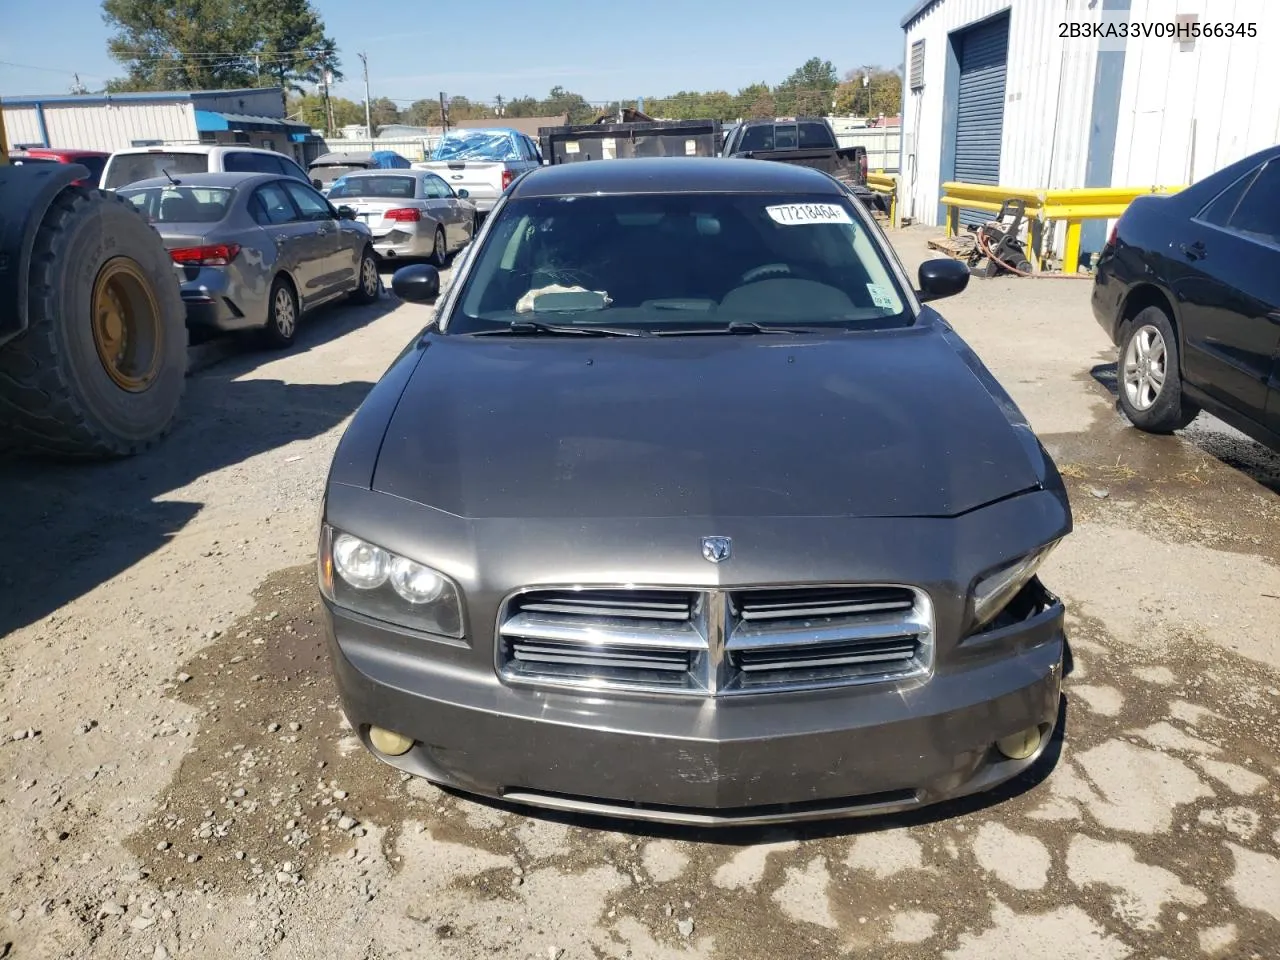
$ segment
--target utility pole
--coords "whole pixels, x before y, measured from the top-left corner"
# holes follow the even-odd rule
[[[365,87],[365,106],[367,135],[371,141],[374,137],[374,132],[371,120],[371,105],[369,83],[368,65],[366,53],[362,52],[358,54],[363,66],[363,75]]]
[[[439,92],[440,115],[442,131],[447,132],[448,126],[448,118],[446,106],[446,96],[444,92]]]
[[[504,105],[504,99],[500,94],[496,98],[496,115],[500,117],[504,115],[503,109]]]

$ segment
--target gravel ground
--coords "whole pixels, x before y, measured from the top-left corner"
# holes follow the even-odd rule
[[[1078,529],[1049,561],[1044,579],[1069,604],[1072,650],[1062,741],[1032,775],[993,795],[896,818],[825,824],[794,830],[703,832],[535,814],[452,795],[375,763],[345,727],[323,655],[311,561],[319,493],[339,431],[371,385],[427,318],[427,309],[394,301],[322,312],[284,355],[225,345],[202,351],[179,429],[158,452],[108,466],[0,465],[0,745],[0,958],[165,957],[717,958],[942,957],[970,960],[1274,957],[1280,954],[1280,739],[1273,721],[1280,704],[1280,459],[1206,417],[1176,438],[1146,437],[1126,427],[1113,410],[1114,352],[1090,316],[1087,282],[983,280],[941,308],[1012,392],[1055,455],[1070,486]],[[912,270],[932,232],[913,228],[893,237]]]

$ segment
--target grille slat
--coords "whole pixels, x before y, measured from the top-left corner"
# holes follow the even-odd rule
[[[932,659],[932,610],[927,595],[913,588],[888,586],[844,586],[692,591],[603,589],[537,590],[518,595],[503,607],[498,628],[499,670],[508,679],[531,683],[714,696],[895,680],[929,673]]]

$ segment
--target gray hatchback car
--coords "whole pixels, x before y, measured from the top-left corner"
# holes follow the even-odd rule
[[[229,331],[260,329],[276,347],[293,342],[302,313],[347,295],[360,304],[374,301],[382,287],[369,227],[343,216],[309,184],[277,174],[241,173],[199,173],[140,181],[117,192],[139,208],[158,231],[174,262],[190,328]]]
[[[968,270],[951,259],[923,264],[915,291],[879,229],[842,184],[815,170],[757,161],[668,158],[544,167],[517,181],[497,206],[426,327],[368,396],[338,446],[326,489],[317,567],[342,705],[354,729],[379,760],[442,785],[526,805],[709,826],[887,813],[985,790],[1028,769],[1047,747],[1057,722],[1064,651],[1063,606],[1036,577],[1042,561],[1073,526],[1067,496],[1056,468],[1009,396],[928,301],[963,290]],[[440,284],[434,268],[414,265],[398,272],[393,286],[406,299],[431,299]]]

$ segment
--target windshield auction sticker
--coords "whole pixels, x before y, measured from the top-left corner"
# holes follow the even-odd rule
[[[838,204],[788,204],[769,206],[765,208],[769,216],[774,222],[784,225],[795,225],[829,223],[852,224],[852,219],[848,211]]]

